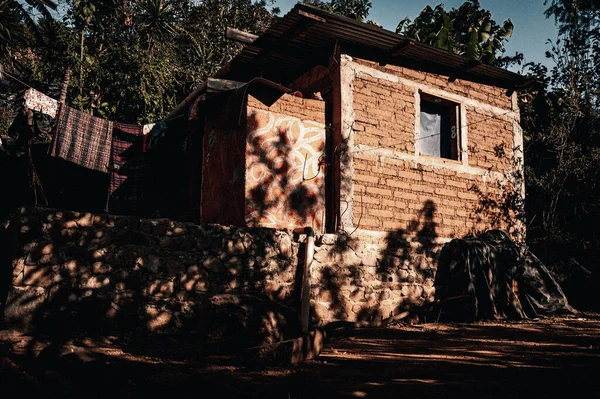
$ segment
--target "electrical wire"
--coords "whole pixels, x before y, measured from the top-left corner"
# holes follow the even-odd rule
[[[378,150],[381,149],[393,149],[400,145],[410,144],[416,141],[438,136],[443,133],[437,133],[431,135],[420,137],[415,139],[405,140],[384,146],[378,146],[370,148],[354,150],[355,151],[349,151],[348,154],[360,153]],[[493,115],[480,120],[469,123],[465,125],[461,125],[462,128],[467,128],[474,125],[481,123],[490,119],[494,119],[503,120],[498,117],[514,112],[512,109],[508,111],[504,112],[497,115]]]
[[[39,91],[32,86],[24,82],[13,75],[3,70],[3,74],[22,84],[27,87],[32,89],[35,90]],[[184,116],[185,115],[180,115],[169,119],[162,120],[155,123],[164,122],[168,122],[179,119],[180,118]],[[44,92],[43,94],[47,96]],[[49,98],[53,98],[49,96],[48,96]],[[52,99],[56,101],[58,100]]]

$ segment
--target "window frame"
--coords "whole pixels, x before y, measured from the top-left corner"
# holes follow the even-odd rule
[[[418,120],[418,134],[415,140],[422,140],[421,121],[421,117],[423,102],[434,108],[442,109],[447,111],[447,118],[449,141],[449,157],[441,155],[443,151],[440,147],[440,156],[423,153],[420,145],[414,146],[418,150],[416,155],[438,159],[445,161],[457,162],[461,163],[463,159],[462,148],[462,131],[461,127],[462,107],[461,103],[451,100],[419,90],[418,93],[419,97]],[[456,136],[452,138],[452,128],[455,127]]]

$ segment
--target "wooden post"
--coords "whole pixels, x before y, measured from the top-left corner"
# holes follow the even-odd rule
[[[246,44],[252,44],[258,37],[258,36],[250,33],[233,28],[228,27],[226,30],[225,37],[232,40]]]

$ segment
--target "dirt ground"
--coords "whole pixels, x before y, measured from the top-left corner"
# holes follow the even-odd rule
[[[350,329],[334,331],[328,338],[324,350],[319,358],[297,366],[256,368],[240,366],[236,359],[229,356],[209,355],[187,340],[152,341],[123,344],[116,338],[72,340],[53,346],[49,341],[21,335],[11,331],[0,331],[0,392],[3,398],[9,393],[46,398],[85,397],[164,398],[174,394],[188,394],[202,398],[354,398],[420,397],[527,398],[578,396],[600,397],[600,313],[581,313],[576,316],[521,322],[485,322],[470,324],[400,324],[388,328]]]

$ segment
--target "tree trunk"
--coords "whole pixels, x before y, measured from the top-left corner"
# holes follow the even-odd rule
[[[66,103],[66,98],[69,84],[72,72],[72,71],[71,67],[67,67],[61,87],[59,101],[62,105]]]
[[[83,93],[83,68],[84,70],[83,63],[84,53],[85,25],[83,29],[82,27],[81,37],[80,48],[80,95],[84,94]]]

